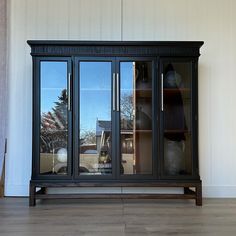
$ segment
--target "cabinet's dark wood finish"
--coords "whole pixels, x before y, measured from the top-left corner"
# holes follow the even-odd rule
[[[124,198],[128,199],[129,198],[136,199],[141,198],[152,199],[195,199],[196,205],[201,206],[202,204],[202,196],[201,187],[202,189],[201,181],[194,181],[176,182],[172,181],[166,182],[167,181],[153,182],[118,182],[113,182],[109,183],[105,182],[97,182],[99,183],[91,182],[64,182],[66,183],[58,182],[59,183],[53,182],[31,181],[30,186],[30,203],[29,201],[30,206],[35,206],[36,202],[36,199],[49,199],[56,198],[58,199],[63,198],[67,199],[80,198]],[[184,194],[136,194],[138,193],[132,194],[47,194],[44,188],[51,187],[96,187],[114,187],[119,187],[180,187],[184,188]],[[36,187],[42,188],[36,192]],[[189,189],[189,187],[195,188],[195,191]]]
[[[169,198],[196,199],[196,205],[202,205],[202,188],[199,174],[198,155],[198,66],[199,49],[204,42],[154,42],[81,41],[47,41],[29,40],[28,43],[31,47],[31,54],[33,58],[33,148],[32,177],[30,183],[30,206],[35,206],[36,199],[55,198],[149,198]],[[98,66],[99,62],[107,62],[106,71],[107,80],[111,85],[103,90],[110,98],[111,112],[110,121],[97,120],[97,125],[104,125],[103,132],[108,132],[98,137],[113,141],[111,147],[107,144],[113,161],[105,169],[98,166],[97,174],[91,174],[90,170],[80,166],[80,158],[87,152],[95,151],[93,145],[80,147],[83,140],[79,137],[80,127],[80,96],[84,91],[97,93],[101,92],[91,84],[81,85],[82,64],[85,68],[92,65]],[[113,186],[122,187],[179,187],[184,188],[184,194],[52,194],[47,194],[47,187],[100,187],[98,186],[109,187]],[[122,70],[126,72],[132,63],[134,70],[129,69],[133,74],[130,80],[134,87],[132,98],[132,104],[135,112],[128,122],[121,120],[120,102],[122,89],[121,76]],[[141,146],[132,146],[143,140],[150,146],[149,154],[149,164],[143,161],[145,150],[140,152]],[[123,153],[127,160],[131,153],[134,159],[133,170],[126,166],[132,162],[122,159],[122,150],[121,137],[125,137],[124,141],[129,143]],[[145,114],[151,116],[150,127],[140,125],[140,119],[149,119]],[[55,114],[47,113],[49,100],[52,104],[56,103],[56,107],[53,107]],[[65,71],[59,66],[58,62],[66,62]],[[54,85],[50,78],[59,80],[58,86]],[[99,149],[99,157],[108,153]],[[171,113],[176,117],[176,123],[172,122]],[[151,82],[147,89],[147,73]],[[48,151],[47,138],[52,144]],[[51,64],[45,62],[55,62],[54,67],[50,69]],[[139,89],[141,75],[143,88]],[[57,160],[63,160],[65,167]],[[53,137],[53,132],[57,134],[57,139]],[[41,124],[43,118],[48,122]],[[65,119],[60,121],[62,114]],[[47,169],[51,164],[52,170]],[[124,69],[120,66],[124,62]],[[81,148],[85,149],[81,155]],[[177,154],[173,157],[174,150]],[[173,77],[176,84],[173,85]],[[126,149],[131,145],[132,149]],[[191,186],[195,191],[189,189]],[[91,74],[91,69],[87,71]],[[86,150],[89,146],[91,150]],[[41,189],[36,192],[36,188]],[[43,138],[39,135],[44,134]],[[56,98],[56,102],[52,103]]]
[[[29,40],[28,43],[31,47],[31,55],[34,56],[71,56],[69,55],[78,56],[123,56],[155,56],[180,56],[199,57],[199,47],[204,43],[202,42],[180,41],[168,41],[158,42],[154,41],[150,42],[150,41],[99,41],[45,41]]]

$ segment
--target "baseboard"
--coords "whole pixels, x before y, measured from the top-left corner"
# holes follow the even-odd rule
[[[236,186],[203,186],[203,197],[208,198],[236,198]],[[15,185],[5,183],[5,196],[29,196],[29,185]],[[134,193],[140,192],[141,189],[137,190],[137,188],[132,188],[134,189],[127,189],[130,191]],[[146,193],[150,191],[150,189],[144,188],[143,187],[142,192]],[[69,188],[64,192],[71,193],[71,188]],[[117,189],[111,188],[111,192],[117,192]],[[170,192],[170,189],[166,188],[167,192],[171,193]],[[161,191],[163,193],[166,191],[162,188]],[[90,193],[92,188],[88,189]],[[79,189],[74,189],[79,192]],[[128,192],[123,189],[123,192]],[[59,193],[61,189],[59,190],[59,189],[55,192],[59,191]]]
[[[1,174],[0,177],[0,197],[1,199],[4,195],[4,174]]]
[[[0,198],[4,197],[4,189],[5,175],[5,156],[3,162],[3,163],[1,167],[0,168]]]
[[[15,197],[22,196],[29,196],[29,185],[16,185],[5,183],[5,196],[17,196]]]
[[[2,181],[0,181],[0,197],[1,199],[4,195],[4,186]]]
[[[236,198],[236,186],[203,186],[203,197],[210,198]]]

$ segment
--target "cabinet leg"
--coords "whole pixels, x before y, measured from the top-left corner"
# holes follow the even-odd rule
[[[46,191],[46,187],[43,187],[41,188],[42,194],[46,194],[47,190]]]
[[[198,206],[202,206],[202,184],[201,183],[197,185],[196,188],[196,205]]]
[[[30,183],[30,191],[29,202],[29,206],[35,206],[36,204],[35,194],[36,192],[36,188],[34,184]]]
[[[189,187],[184,187],[184,194],[187,194],[189,191]]]

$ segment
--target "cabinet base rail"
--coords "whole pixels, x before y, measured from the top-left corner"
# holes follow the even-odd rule
[[[120,184],[110,185],[86,183],[61,184],[55,183],[41,183],[43,182],[38,183],[30,182],[30,189],[29,206],[36,206],[36,199],[194,199],[197,206],[202,206],[202,184],[200,180],[200,182],[188,183],[165,183],[143,184],[136,184],[126,183]],[[47,193],[47,188],[50,187],[82,187],[80,186],[87,187],[110,187],[114,186],[119,187],[175,187],[184,187],[184,194],[154,193],[104,193],[79,193],[73,194],[69,193],[61,194],[55,194]],[[36,191],[36,188],[40,188],[40,190]],[[193,190],[189,188],[195,189]]]

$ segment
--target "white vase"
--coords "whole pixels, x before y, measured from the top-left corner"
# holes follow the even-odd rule
[[[174,141],[166,139],[164,141],[164,156],[165,170],[165,174],[168,175],[179,175],[181,171],[183,171],[185,170],[184,165],[185,167],[184,156],[184,148],[183,141]]]

